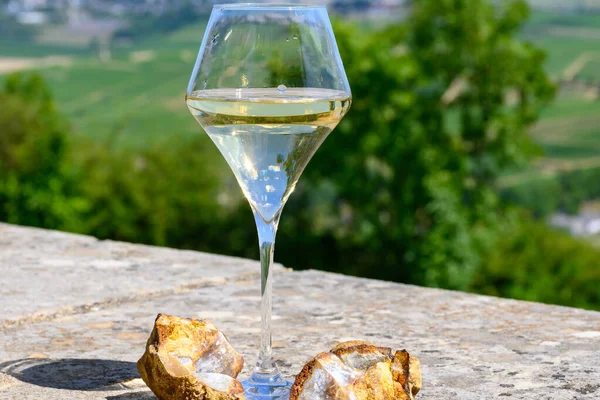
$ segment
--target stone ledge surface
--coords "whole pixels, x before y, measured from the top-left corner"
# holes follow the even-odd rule
[[[51,317],[56,314],[78,313],[77,307],[101,306],[105,303],[124,301],[129,297],[141,298],[164,295],[174,292],[190,290],[200,286],[223,284],[228,281],[258,276],[260,270],[258,262],[232,257],[220,256],[204,253],[100,240],[91,237],[31,228],[18,227],[0,223],[0,264],[3,276],[0,287],[0,297],[5,305],[0,313],[0,328],[21,321],[36,321]]]
[[[102,241],[87,237],[0,224],[0,305],[0,388],[0,399],[68,399],[146,400],[155,399],[139,379],[134,363],[143,353],[144,345],[157,312],[210,319],[229,336],[232,345],[246,357],[246,374],[255,362],[259,328],[259,283],[257,262],[185,251]],[[396,348],[405,348],[421,359],[425,387],[417,398],[428,400],[454,399],[473,400],[505,398],[522,399],[600,399],[600,313],[574,309],[363,279],[315,271],[294,272],[277,267],[274,285],[274,348],[283,372],[291,378],[309,358],[343,340],[361,339]]]

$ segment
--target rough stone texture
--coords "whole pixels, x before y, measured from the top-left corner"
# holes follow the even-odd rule
[[[210,320],[189,319],[175,316],[159,314],[156,320],[144,354],[137,363],[137,369],[142,379],[158,398],[165,400],[244,400],[244,389],[236,378],[243,368],[243,360],[241,355],[235,351],[226,338]]]
[[[256,262],[207,254],[101,241],[86,237],[0,224],[0,399],[65,399],[150,400],[155,398],[142,383],[135,367],[158,312],[212,320],[246,360],[245,376],[256,361],[259,326],[259,267]],[[600,313],[568,308],[424,288],[313,271],[294,272],[277,267],[274,285],[274,348],[283,372],[292,378],[310,358],[344,340],[365,340],[396,349],[404,348],[421,360],[423,386],[418,399],[433,400],[445,399],[476,400],[504,398],[542,400],[600,399]]]
[[[289,400],[339,399],[368,400],[412,400],[422,387],[420,364],[418,359],[410,355],[406,350],[396,351],[390,348],[381,347],[365,341],[347,341],[336,346],[329,352],[320,353],[313,359],[308,362],[297,376],[291,390]]]
[[[242,259],[188,251],[177,251],[170,249],[99,240],[91,237],[37,229],[12,226],[0,223],[0,262],[3,278],[0,288],[0,298],[11,298],[16,300],[0,312],[0,325],[21,320],[38,320],[50,315],[86,311],[77,307],[101,306],[128,300],[132,297],[139,298],[166,295],[177,292],[193,290],[200,286],[220,285],[229,281],[258,276],[259,272],[256,262]]]

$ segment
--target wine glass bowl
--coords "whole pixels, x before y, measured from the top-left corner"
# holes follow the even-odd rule
[[[319,88],[342,91],[350,94],[350,89],[339,54],[327,12],[325,6],[280,5],[274,4],[227,4],[214,6],[187,90],[188,95],[197,90],[229,88],[233,89],[254,88]]]
[[[186,103],[191,113],[204,129],[227,161],[253,211],[259,237],[261,268],[261,340],[258,365],[252,376],[243,383],[248,399],[288,399],[290,384],[281,377],[272,359],[271,338],[271,300],[272,278],[271,270],[276,232],[282,209],[306,166],[317,149],[348,111],[351,101],[350,89],[325,7],[275,4],[214,5],[187,90]]]

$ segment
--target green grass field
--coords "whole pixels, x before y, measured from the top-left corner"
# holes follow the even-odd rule
[[[583,27],[600,28],[600,19],[596,13],[575,13],[559,14],[542,10],[535,10],[530,20],[530,25],[534,26],[545,25],[567,26],[572,27]]]
[[[559,92],[554,102],[541,112],[541,119],[531,132],[532,137],[540,145],[544,155],[533,164],[520,171],[509,171],[500,183],[505,186],[546,178],[564,170],[597,167],[600,163],[600,99],[591,92],[581,88],[569,88]],[[525,37],[547,52],[548,56],[546,67],[550,75],[556,79],[565,77],[565,72],[580,60],[585,59],[578,67],[574,76],[575,80],[600,83],[600,16],[596,14],[559,14],[536,10],[525,30]]]
[[[184,104],[185,89],[191,69],[190,65],[177,58],[167,59],[158,56],[154,60],[136,64],[118,61],[105,65],[89,62],[80,62],[66,71],[62,68],[53,68],[44,73],[62,109],[72,119],[77,131],[95,138],[102,139],[117,133],[125,145],[145,145],[151,139],[174,135],[185,136],[197,131],[196,123],[188,114]]]
[[[591,168],[600,166],[600,100],[590,101],[579,94],[569,93],[563,93],[550,105],[542,112],[540,121],[531,130],[530,134],[543,151],[543,155],[533,163],[521,170],[508,171],[501,180],[500,185],[505,187],[530,181],[549,178],[562,171]]]
[[[561,78],[564,72],[578,57],[587,52],[597,53],[600,61],[600,37],[596,39],[577,37],[556,36],[542,31],[535,34],[527,33],[526,38],[542,49],[547,53],[547,62],[546,64],[548,73],[554,78]],[[595,71],[594,75],[600,79],[600,71]]]
[[[134,147],[145,146],[174,139],[181,140],[202,132],[186,109],[184,99],[185,91],[196,55],[204,30],[204,24],[187,27],[161,38],[150,38],[132,48],[118,48],[113,50],[111,61],[104,63],[100,62],[95,54],[80,48],[34,45],[21,52],[12,44],[4,46],[0,43],[0,57],[16,56],[21,57],[41,57],[51,55],[70,55],[74,60],[73,66],[45,68],[40,71],[47,81],[57,100],[60,108],[71,121],[77,134],[98,140],[116,140],[119,146]]]
[[[50,55],[73,56],[86,56],[90,54],[90,49],[86,47],[63,46],[46,44],[30,43],[25,44],[12,41],[7,41],[0,39],[0,57],[42,57]]]

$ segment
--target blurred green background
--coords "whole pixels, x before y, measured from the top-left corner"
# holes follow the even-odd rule
[[[313,268],[362,276],[600,310],[600,1],[548,1],[437,0],[397,1],[330,2],[336,35],[354,96],[353,108],[309,164],[282,217],[275,260],[295,269]],[[88,234],[105,238],[257,258],[257,241],[252,214],[223,158],[184,107],[184,92],[211,7],[210,1],[36,1],[0,0],[0,221]]]

